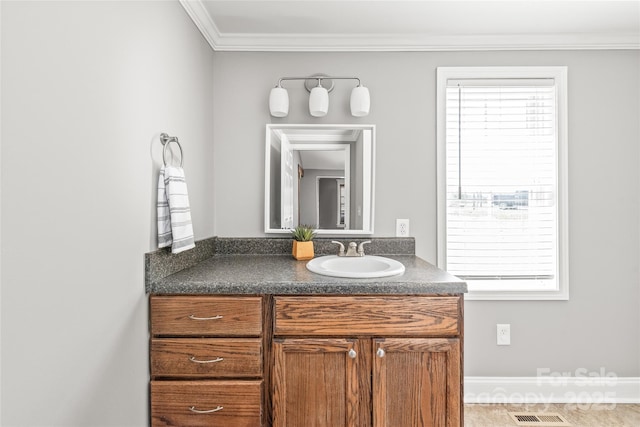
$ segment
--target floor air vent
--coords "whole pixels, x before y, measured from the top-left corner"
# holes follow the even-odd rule
[[[539,413],[517,412],[509,412],[510,417],[514,420],[517,426],[538,426],[542,427],[561,426],[572,426],[562,416],[556,413]]]

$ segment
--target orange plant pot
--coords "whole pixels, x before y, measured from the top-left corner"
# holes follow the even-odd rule
[[[314,256],[314,250],[313,241],[302,242],[294,240],[293,243],[292,254],[295,259],[300,260],[311,260]]]

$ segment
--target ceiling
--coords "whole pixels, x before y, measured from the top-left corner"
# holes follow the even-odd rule
[[[311,128],[306,126],[303,128],[290,128],[285,130],[273,131],[278,135],[285,133],[289,142],[293,144],[309,144],[312,148],[308,150],[298,150],[304,169],[345,170],[345,149],[339,150],[335,147],[331,148],[324,146],[321,148],[317,148],[317,143],[334,145],[351,143],[357,141],[361,134],[360,130],[352,128],[327,129],[323,128]]]
[[[302,165],[304,169],[329,170],[340,170],[344,175],[345,163],[345,151],[325,151],[315,150],[313,151],[301,151],[299,152]]]
[[[397,1],[345,0],[339,1],[325,0],[255,1],[179,0],[214,50],[223,51],[413,51],[480,50],[585,49],[640,49],[640,0],[609,1],[551,0],[507,0],[495,1],[473,0],[429,0]]]

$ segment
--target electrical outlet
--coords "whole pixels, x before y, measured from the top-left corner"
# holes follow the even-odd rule
[[[497,324],[497,345],[510,345],[510,324]]]
[[[409,219],[396,219],[396,237],[409,237]]]

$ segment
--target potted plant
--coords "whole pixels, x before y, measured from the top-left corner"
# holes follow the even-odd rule
[[[295,259],[300,260],[311,260],[314,256],[314,250],[313,241],[312,241],[316,234],[315,230],[311,226],[305,225],[300,225],[291,231],[293,239],[293,245],[292,254]]]

